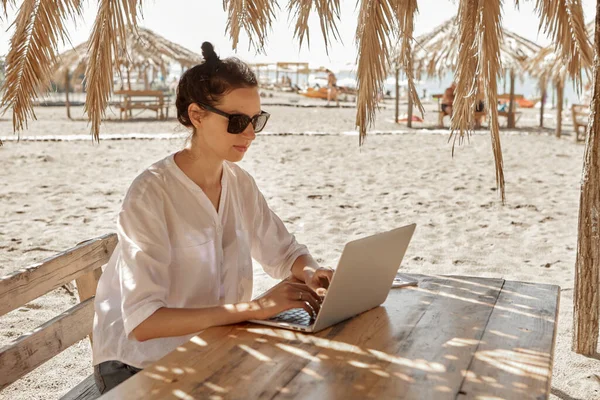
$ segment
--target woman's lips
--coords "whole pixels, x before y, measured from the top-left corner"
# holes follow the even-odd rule
[[[233,146],[235,149],[243,153],[247,151],[248,147],[246,146]]]

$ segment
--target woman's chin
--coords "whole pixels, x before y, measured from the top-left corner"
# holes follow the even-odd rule
[[[244,157],[245,153],[241,153],[236,150],[234,150],[230,152],[226,158],[227,161],[232,162],[237,162],[241,161]]]

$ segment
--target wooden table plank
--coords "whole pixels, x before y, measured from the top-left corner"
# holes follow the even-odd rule
[[[228,398],[271,398],[276,397],[317,398],[377,397],[432,398],[455,397],[462,381],[462,373],[468,366],[504,281],[481,278],[420,277],[420,286],[416,288],[393,289],[383,306],[313,335],[249,324],[209,329],[105,395],[103,399],[119,398],[138,399],[223,397]]]
[[[546,285],[507,281],[503,288],[474,358],[461,389],[460,399],[484,398],[503,399],[534,399],[539,400],[549,398],[557,318],[559,309],[560,287],[553,285]]]
[[[421,318],[412,326],[400,325],[396,323],[406,311],[401,301],[391,301],[394,306],[386,308],[388,321],[379,328],[383,331],[368,338],[359,334],[363,326],[357,324],[355,331],[345,331],[336,337],[338,341],[353,343],[363,350],[363,354],[346,354],[340,359],[338,354],[326,350],[321,353],[329,357],[331,362],[313,362],[306,366],[325,378],[317,380],[306,374],[300,374],[288,384],[289,395],[282,396],[302,399],[321,398],[350,398],[354,397],[379,399],[390,398],[415,399],[454,399],[459,390],[463,371],[469,365],[504,281],[478,278],[451,278],[437,277],[421,280],[417,289],[402,294],[428,293],[434,296]],[[393,291],[391,297],[397,297]]]

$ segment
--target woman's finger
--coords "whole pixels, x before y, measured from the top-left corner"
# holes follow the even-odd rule
[[[318,287],[310,287],[316,285],[312,282],[309,283],[311,284],[306,284],[290,283],[291,291],[292,293],[294,290],[299,291],[303,291],[309,293],[315,300],[319,301],[321,300],[319,296],[315,291]]]
[[[306,285],[302,285],[294,288],[289,292],[291,300],[297,300],[308,301],[312,304],[316,304],[317,306],[321,303],[321,299],[318,294],[314,292],[311,288]],[[302,294],[302,298],[300,298],[300,294]],[[321,307],[317,307],[316,310]]]
[[[328,288],[333,276],[333,270],[327,269],[320,269],[318,270],[317,270],[315,275],[319,278],[319,280],[327,285],[326,287],[324,286],[322,287]]]
[[[306,302],[310,304],[311,310],[310,315],[316,314],[320,311],[320,307],[321,299],[317,294],[308,287],[305,286],[296,288],[287,294],[290,301],[297,301]]]
[[[307,302],[303,301],[295,301],[291,303],[292,305],[291,309],[294,308],[301,308],[305,310],[311,317],[314,317],[314,312],[311,308]]]

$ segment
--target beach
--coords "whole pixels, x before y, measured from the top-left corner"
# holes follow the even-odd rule
[[[389,100],[379,112],[372,133],[359,148],[352,105],[345,108],[300,106],[304,103],[277,106],[279,100],[267,98],[262,107],[272,115],[264,134],[259,134],[240,165],[253,175],[271,207],[322,266],[335,267],[345,243],[356,238],[415,222],[418,226],[399,271],[410,273],[467,275],[560,285],[561,293],[551,399],[600,399],[600,362],[571,352],[574,267],[576,254],[579,195],[584,145],[574,143],[567,119],[562,126],[566,135],[558,140],[548,131],[535,128],[538,110],[525,110],[519,121],[520,129],[501,133],[506,183],[506,204],[502,205],[496,184],[489,131],[479,130],[452,155],[447,130],[434,129],[436,104],[427,104],[426,129],[410,129],[394,123],[394,105]],[[146,167],[185,146],[187,132],[172,118],[166,121],[136,120],[129,122],[111,120],[102,125],[102,135],[116,140],[68,140],[75,135],[89,136],[89,126],[80,107],[73,108],[74,121],[67,120],[63,108],[35,108],[39,120],[31,122],[23,137],[50,140],[6,140],[0,151],[0,202],[0,275],[9,274],[87,239],[115,231],[117,212],[131,182]],[[89,340],[81,341],[1,392],[0,399],[50,399],[60,397],[93,372]],[[77,295],[63,287],[0,318],[0,345],[7,344],[77,303]],[[256,264],[254,270],[255,294],[261,293],[275,283]],[[9,114],[0,119],[0,137],[11,138],[12,125]],[[162,139],[123,139],[127,134],[153,135]],[[552,110],[548,110],[548,125],[552,127]]]

